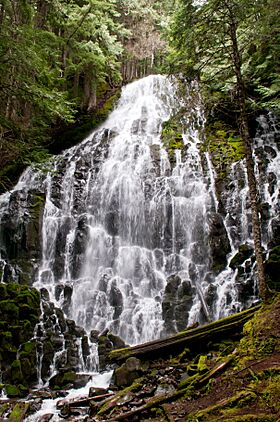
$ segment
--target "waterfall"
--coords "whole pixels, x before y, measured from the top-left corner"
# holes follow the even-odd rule
[[[162,313],[162,303],[168,276],[179,275],[181,290],[192,291],[207,269],[207,212],[212,199],[203,173],[198,146],[200,141],[198,129],[190,122],[189,131],[183,137],[189,159],[184,162],[181,156],[181,151],[177,150],[173,169],[161,140],[161,126],[178,108],[175,83],[162,76],[150,76],[124,87],[118,106],[103,126],[80,145],[66,152],[54,165],[54,170],[46,179],[46,203],[43,220],[43,257],[35,287],[46,287],[51,294],[51,300],[65,308],[65,287],[71,289],[71,300],[67,310],[68,315],[88,331],[95,329],[101,331],[106,327],[122,337],[130,344],[151,340],[160,336],[165,328]],[[197,103],[196,121],[202,121],[202,111]],[[187,325],[188,314],[187,309],[182,317]],[[191,293],[188,305],[191,309]],[[198,295],[203,296],[200,289]]]
[[[31,168],[26,170],[15,189],[0,198],[1,237],[4,245],[1,249],[1,266],[8,268],[9,247],[5,244],[8,224],[16,229],[27,223],[30,212],[30,198],[43,197],[44,207],[40,215],[40,256],[32,251],[30,262],[33,285],[42,291],[42,311],[46,316],[37,329],[38,335],[43,338],[51,322],[56,326],[59,348],[52,360],[55,367],[68,357],[62,326],[73,327],[72,320],[82,328],[71,349],[80,363],[78,369],[85,370],[98,365],[87,351],[97,348],[91,343],[87,347],[87,338],[107,329],[123,338],[126,343],[135,344],[168,335],[185,328],[193,323],[221,317],[250,305],[256,298],[255,276],[247,269],[245,260],[243,276],[229,264],[242,243],[252,246],[252,240],[245,169],[242,161],[233,164],[226,190],[218,200],[215,191],[215,174],[210,155],[202,151],[204,116],[196,86],[191,87],[184,103],[178,98],[176,81],[164,76],[152,75],[132,83],[123,88],[120,100],[106,122],[81,143],[52,160],[42,172]],[[278,192],[276,185],[279,174],[279,153],[271,138],[272,124],[260,116],[255,148],[256,161],[262,153],[266,154],[266,168],[256,167],[263,200],[267,205],[267,218],[264,228],[267,244],[271,241],[278,208]],[[172,157],[163,140],[162,125],[184,107],[183,148],[175,150]],[[11,265],[14,280],[20,277],[20,269]],[[243,301],[240,288],[250,290]],[[10,242],[15,242],[15,232],[9,235]],[[8,222],[12,213],[13,225]],[[13,250],[13,259],[19,253]],[[67,317],[65,322],[60,308]],[[38,203],[33,199],[33,208]],[[218,210],[223,203],[223,211]]]

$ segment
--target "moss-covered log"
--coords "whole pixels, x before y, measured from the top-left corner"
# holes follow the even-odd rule
[[[231,335],[241,333],[243,328],[244,323],[248,321],[260,307],[258,304],[257,306],[239,313],[211,323],[194,329],[183,331],[174,336],[164,339],[156,340],[129,348],[120,349],[110,352],[109,356],[110,362],[120,362],[130,357],[147,358],[155,357],[156,352],[163,356],[176,354],[187,347],[192,352],[197,352],[204,349],[210,341],[213,342],[220,340]]]

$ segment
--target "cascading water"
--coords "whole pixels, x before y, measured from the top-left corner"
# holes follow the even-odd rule
[[[54,175],[50,174],[46,179],[47,193],[43,222],[43,260],[35,286],[48,288],[52,299],[64,307],[66,286],[71,287],[71,302],[67,310],[68,315],[88,330],[94,329],[101,330],[107,327],[131,344],[150,340],[161,336],[164,323],[161,304],[167,279],[171,274],[180,274],[182,289],[190,289],[190,268],[197,280],[201,280],[207,267],[207,248],[204,241],[207,231],[206,213],[212,201],[203,174],[198,148],[199,132],[190,126],[188,135],[183,136],[189,159],[183,163],[180,150],[176,151],[176,163],[172,169],[161,139],[161,126],[178,108],[174,83],[162,76],[151,76],[126,86],[118,106],[102,128],[76,148],[69,151],[55,164]],[[197,110],[196,119],[201,121],[201,110]],[[57,293],[59,284],[61,294]],[[188,316],[186,311],[185,324]]]
[[[28,255],[34,263],[33,283],[42,293],[42,319],[36,331],[41,343],[39,379],[47,380],[53,369],[71,365],[80,371],[96,369],[96,344],[87,340],[106,328],[120,336],[129,344],[144,342],[176,332],[197,321],[201,322],[226,315],[252,303],[256,292],[251,289],[246,300],[241,301],[240,286],[252,285],[252,275],[243,262],[244,272],[242,282],[239,270],[226,265],[236,253],[240,244],[252,245],[245,170],[242,161],[232,166],[228,187],[222,198],[224,211],[219,213],[219,202],[215,194],[215,174],[209,154],[201,152],[202,133],[204,117],[196,89],[191,90],[184,113],[183,148],[170,152],[164,143],[161,126],[182,107],[176,93],[176,82],[162,76],[150,76],[125,87],[116,109],[102,126],[80,144],[50,162],[45,172],[28,169],[14,190],[0,198],[3,245],[5,242],[5,228],[9,223],[9,214],[13,213],[20,222],[8,239],[17,242],[16,228],[28,223],[30,197],[37,197],[45,203],[41,218],[41,259],[34,253]],[[263,186],[262,195],[269,208],[266,228],[272,232],[278,210],[277,171],[279,152],[274,144],[267,165],[266,176],[260,171],[258,177]],[[271,129],[264,118],[259,118],[261,128],[256,140],[256,153],[265,150]],[[1,264],[6,268],[9,254],[16,258],[17,250],[3,246]],[[49,351],[45,339],[52,337],[51,326],[55,333],[56,353]],[[20,270],[10,265],[14,280],[20,277]],[[215,259],[225,269],[221,272],[214,268]],[[63,332],[72,333],[74,340],[65,339]],[[274,237],[270,232],[266,242]],[[80,326],[75,328],[72,319]]]

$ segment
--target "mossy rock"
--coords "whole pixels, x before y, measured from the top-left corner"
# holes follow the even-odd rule
[[[28,378],[34,369],[31,365],[30,360],[26,358],[22,358],[20,359],[21,367],[22,374],[25,379]],[[36,371],[37,373],[37,369],[36,367]]]
[[[20,422],[24,420],[24,416],[25,416],[30,406],[30,404],[26,402],[22,403],[16,403],[13,408],[13,409],[8,418],[8,422]]]
[[[27,356],[34,355],[32,354],[36,353],[36,341],[34,340],[25,343],[21,345],[20,356],[26,355]]]
[[[221,120],[212,120],[210,118],[206,128],[206,134],[205,141],[201,146],[202,152],[208,151],[211,156],[212,162],[216,170],[218,179],[225,179],[232,163],[241,160],[245,157],[245,151],[244,144],[238,132],[237,128],[233,127]]]
[[[88,382],[91,377],[90,375],[86,374],[77,374],[73,371],[69,371],[65,372],[60,372],[53,376],[49,381],[49,386],[50,388],[55,390],[59,389],[72,388],[70,387],[79,388],[85,386]]]
[[[230,264],[229,263],[230,268],[235,269],[239,266],[243,264],[247,259],[251,257],[253,253],[253,249],[250,245],[246,244],[241,244],[238,249],[238,253],[231,259]]]
[[[135,380],[139,378],[142,373],[141,364],[140,360],[134,357],[131,357],[126,360],[126,362],[119,367],[115,369],[113,377],[114,377],[114,382],[117,387],[126,387],[132,384]]]
[[[1,333],[1,338],[0,340],[1,348],[5,353],[5,351],[7,352],[16,353],[17,351],[17,347],[14,345],[13,340],[13,336],[11,332],[10,331],[6,331]]]
[[[6,384],[5,387],[6,393],[9,398],[12,398],[21,397],[21,393],[19,387],[15,385],[10,384]]]
[[[36,289],[30,288],[28,289],[24,289],[18,294],[17,299],[17,303],[21,304],[25,304],[34,309],[34,311],[40,309],[40,293]]]
[[[182,125],[180,121],[180,116],[174,115],[167,121],[163,123],[161,137],[162,142],[168,153],[169,159],[173,163],[175,159],[175,150],[181,150],[184,148],[184,144],[182,134],[183,130]]]
[[[19,384],[23,383],[24,378],[23,377],[20,359],[19,361],[18,359],[14,361],[11,366],[11,381],[15,384]]]
[[[8,323],[13,323],[19,320],[19,308],[14,300],[7,299],[7,300],[0,301],[0,317],[6,320],[10,322]]]
[[[0,297],[1,299],[5,299],[8,296],[7,291],[7,285],[3,283],[0,283]]]
[[[19,303],[19,318],[22,320],[29,320],[35,325],[39,320],[39,315],[34,313],[37,311],[33,308],[35,307],[30,306],[27,304]]]

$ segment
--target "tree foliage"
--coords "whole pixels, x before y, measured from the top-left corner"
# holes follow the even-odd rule
[[[170,58],[171,68],[176,71],[180,71],[191,77],[198,76],[209,89],[229,95],[235,95],[236,77],[233,64],[231,47],[232,43],[229,25],[229,15],[233,12],[237,30],[237,40],[240,53],[242,75],[249,99],[257,107],[269,105],[278,108],[280,107],[279,96],[280,83],[279,76],[279,69],[280,65],[279,58],[279,12],[279,0],[252,1],[238,0],[211,0],[207,1],[177,0],[176,7],[169,34],[170,46]]]

